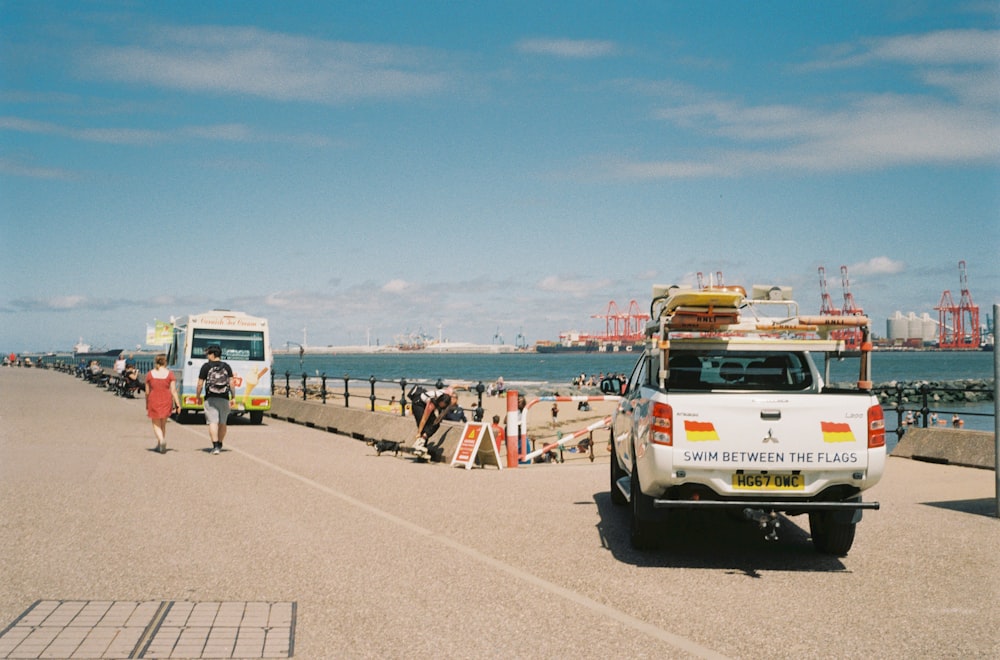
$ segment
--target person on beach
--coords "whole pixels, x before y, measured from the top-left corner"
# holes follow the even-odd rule
[[[493,433],[497,451],[502,455],[504,454],[505,438],[505,429],[501,426],[499,415],[493,415],[491,427]]]
[[[156,355],[154,359],[154,369],[147,373],[145,380],[146,403],[147,415],[151,420],[157,444],[155,451],[162,454],[166,452],[166,443],[165,438],[167,418],[174,412],[180,412],[180,401],[174,374],[166,368],[167,356],[161,353]]]
[[[221,348],[217,345],[210,345],[205,350],[206,362],[201,367],[195,393],[199,397],[204,390],[204,412],[212,445],[212,455],[220,455],[227,430],[227,422],[235,389],[235,380],[231,367],[221,360]]]
[[[426,445],[428,440],[438,429],[442,421],[452,408],[454,392],[452,388],[434,389],[428,390],[422,387],[416,386],[409,394],[412,413],[417,424],[417,432],[415,441],[412,449],[417,458],[425,456],[428,452]]]

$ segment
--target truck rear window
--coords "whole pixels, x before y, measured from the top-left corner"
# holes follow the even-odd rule
[[[803,353],[787,352],[674,351],[670,354],[668,387],[672,389],[707,390],[759,390],[764,391],[787,390],[791,391],[808,389],[813,383],[808,361]]]

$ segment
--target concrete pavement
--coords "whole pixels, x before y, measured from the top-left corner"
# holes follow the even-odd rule
[[[39,640],[54,632],[39,623],[40,608],[133,608],[154,613],[135,617],[147,644],[124,644],[116,657],[471,657],[584,658],[628,655],[638,657],[1000,657],[1000,521],[993,517],[993,471],[890,458],[886,478],[870,493],[883,509],[865,513],[854,548],[846,559],[815,554],[803,518],[786,520],[779,542],[766,543],[757,531],[715,515],[678,523],[656,552],[638,553],[629,547],[626,513],[609,502],[607,461],[539,465],[513,470],[467,470],[382,454],[357,440],[268,418],[263,425],[233,424],[224,454],[212,457],[205,426],[168,424],[168,454],[149,452],[154,440],[141,400],[120,399],[63,373],[25,369],[0,370],[0,657],[30,657],[12,644],[28,623]],[[205,639],[197,655],[193,646],[154,646],[152,642],[176,606],[178,636]],[[237,641],[273,631],[288,637],[289,644],[236,649]],[[77,626],[62,624],[63,641],[102,626],[94,614]],[[258,617],[263,606],[291,614],[283,624]],[[214,610],[208,622],[180,620],[178,612]]]

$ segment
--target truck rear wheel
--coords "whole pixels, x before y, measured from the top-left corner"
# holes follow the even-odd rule
[[[844,522],[838,519],[838,512],[829,511],[809,512],[810,531],[814,547],[821,553],[842,556],[847,555],[853,544],[857,522]]]
[[[633,457],[632,470],[630,477],[630,540],[633,547],[638,550],[649,550],[654,548],[656,544],[655,529],[653,522],[653,513],[652,498],[642,493],[635,462]]]
[[[257,425],[261,424],[263,419],[263,411],[250,411],[249,416],[251,423]]]

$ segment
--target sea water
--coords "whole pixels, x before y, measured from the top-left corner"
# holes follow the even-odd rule
[[[598,377],[609,374],[630,374],[639,356],[638,352],[542,353],[528,352],[493,354],[460,354],[412,352],[360,354],[311,354],[307,351],[301,358],[295,354],[276,355],[274,359],[275,387],[283,383],[286,372],[294,384],[304,374],[310,377],[326,375],[329,380],[346,377],[365,380],[372,377],[379,381],[408,381],[458,383],[472,387],[481,382],[486,388],[502,376],[507,387],[566,394],[573,394],[572,381],[581,375]],[[876,384],[892,382],[969,380],[974,379],[993,380],[993,353],[977,351],[901,351],[897,352],[874,352],[873,357],[873,379]],[[993,402],[939,404],[936,409],[960,413],[967,429],[993,430]],[[831,365],[831,381],[848,382],[856,379],[857,359]],[[887,421],[890,428],[895,426],[894,414]]]

